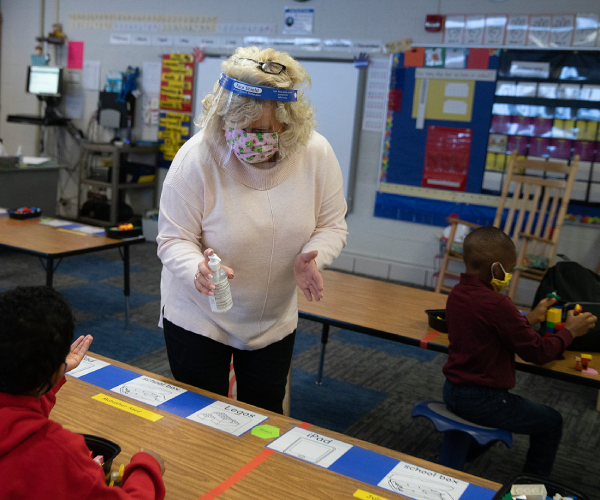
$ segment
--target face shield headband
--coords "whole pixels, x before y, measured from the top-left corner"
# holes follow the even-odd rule
[[[219,85],[229,91],[241,95],[256,98],[275,101],[280,101],[297,102],[297,91],[293,89],[284,89],[251,85],[241,81],[228,77],[223,73],[220,74]]]

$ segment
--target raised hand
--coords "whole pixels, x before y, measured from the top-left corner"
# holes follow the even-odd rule
[[[66,358],[67,367],[66,370],[67,372],[72,370],[78,367],[81,361],[87,352],[88,349],[94,338],[90,335],[85,336],[81,336],[73,342],[69,353]]]

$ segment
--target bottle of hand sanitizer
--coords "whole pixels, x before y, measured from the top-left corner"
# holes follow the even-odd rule
[[[209,297],[210,304],[212,312],[227,312],[233,305],[229,282],[226,271],[220,268],[221,259],[214,252],[209,258],[209,262],[208,266],[212,272],[213,278],[209,281],[215,284],[214,295]]]

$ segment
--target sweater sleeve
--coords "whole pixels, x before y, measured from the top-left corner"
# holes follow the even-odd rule
[[[498,331],[500,339],[503,343],[525,361],[541,365],[554,360],[570,345],[573,339],[571,332],[566,328],[549,337],[541,337],[530,325],[526,318],[521,315],[509,298],[506,297],[498,303],[494,316],[498,319]]]
[[[178,165],[173,165],[164,183],[161,195],[157,237],[158,249],[157,253],[164,266],[179,279],[184,287],[189,287],[190,291],[194,291],[195,287],[193,281],[199,263],[203,258],[203,249],[199,239],[202,232],[202,213],[200,209],[201,203],[201,195],[189,193],[189,186],[184,186],[182,180],[177,177]]]
[[[317,211],[317,223],[309,241],[303,246],[302,253],[309,252],[315,250],[319,252],[316,259],[318,269],[322,270],[332,263],[346,245],[347,227],[345,218],[347,207],[344,194],[342,173],[339,164],[331,146],[327,143],[323,165],[326,170],[324,187],[320,205]]]

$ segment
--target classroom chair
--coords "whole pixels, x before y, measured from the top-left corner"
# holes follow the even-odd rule
[[[428,400],[418,401],[413,407],[411,417],[425,416],[432,422],[438,431],[443,433],[443,440],[439,458],[439,464],[462,471],[469,455],[469,451],[475,443],[481,446],[487,446],[496,441],[502,441],[510,448],[512,444],[512,435],[509,431],[477,425],[459,417],[448,410],[443,402]]]
[[[510,157],[493,225],[501,229],[512,238],[517,249],[517,261],[507,295],[514,300],[520,278],[541,281],[547,269],[552,265],[570,197],[579,161],[577,154],[570,163],[544,160],[519,159],[515,149]],[[439,272],[435,292],[450,291],[451,287],[444,284],[445,277],[459,278],[460,273],[447,270],[450,262],[462,262],[462,245],[455,242],[456,229],[460,223],[472,228],[477,228],[481,225],[451,217],[448,220],[451,226],[450,233]]]

